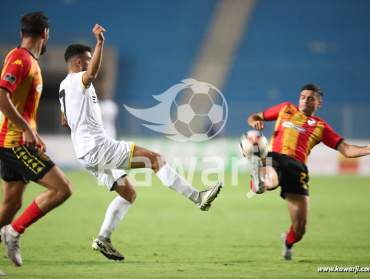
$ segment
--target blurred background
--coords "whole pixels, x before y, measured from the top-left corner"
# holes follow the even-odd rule
[[[237,154],[237,139],[247,128],[245,120],[250,113],[258,111],[284,101],[297,102],[300,89],[305,83],[318,83],[325,93],[324,105],[318,114],[329,122],[335,130],[346,138],[361,142],[370,139],[370,125],[368,119],[370,100],[368,81],[370,74],[370,0],[313,0],[307,1],[285,0],[142,0],[104,1],[54,0],[13,1],[3,0],[0,12],[1,31],[0,46],[2,59],[12,47],[19,43],[19,21],[22,14],[32,11],[42,10],[49,16],[51,28],[48,52],[40,61],[44,77],[44,91],[39,110],[39,130],[53,144],[64,144],[60,140],[69,134],[59,124],[59,113],[58,88],[66,73],[63,53],[67,45],[78,42],[94,46],[95,41],[90,30],[97,22],[106,28],[106,46],[102,72],[96,85],[105,116],[112,132],[121,138],[139,138],[145,141],[154,139],[158,146],[165,137],[144,127],[142,122],[127,112],[122,105],[138,108],[151,107],[158,102],[151,97],[159,94],[185,78],[193,78],[211,83],[222,91],[228,103],[229,113],[225,128],[214,141],[231,140],[230,154]],[[367,167],[357,162],[349,163],[351,169],[355,163],[355,172],[370,172]],[[68,158],[73,156],[65,153],[57,155],[68,166]],[[265,134],[271,134],[271,124]]]

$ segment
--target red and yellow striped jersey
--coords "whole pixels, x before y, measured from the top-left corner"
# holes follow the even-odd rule
[[[0,87],[9,92],[12,101],[17,110],[35,131],[36,129],[36,115],[39,102],[41,95],[43,82],[40,68],[37,60],[26,48],[15,48],[9,52],[5,59],[4,66],[1,73],[0,82]],[[6,147],[6,148],[18,146],[24,143],[23,135],[22,131],[18,128],[7,118],[1,113],[0,126],[0,147]]]
[[[264,120],[269,121],[277,120],[270,145],[272,152],[276,152],[287,155],[305,163],[310,152],[314,146],[322,141],[326,145],[334,149],[338,147],[343,138],[336,133],[325,121],[315,116],[307,116],[300,112],[298,108],[289,102],[285,102],[270,108],[263,112],[263,116]]]

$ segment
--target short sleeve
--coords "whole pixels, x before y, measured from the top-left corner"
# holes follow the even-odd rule
[[[73,87],[77,89],[77,88],[81,90],[83,92],[90,87],[85,87],[82,80],[83,74],[87,71],[83,71],[81,72],[70,74],[72,75],[72,79]]]
[[[324,125],[324,129],[322,138],[322,142],[329,147],[335,149],[337,149],[339,145],[343,140],[343,139],[344,138],[337,134],[331,126],[325,122]]]
[[[59,99],[60,103],[60,109],[61,113],[65,113],[64,106],[61,99]]]
[[[60,110],[63,114],[64,112],[64,108],[63,103],[65,99],[65,92],[64,85],[65,81],[63,81],[60,83],[58,97],[60,105]]]
[[[289,104],[289,102],[286,102],[279,104],[275,106],[269,108],[263,111],[263,116],[264,120],[268,121],[272,121],[277,119],[280,112],[283,108]]]
[[[10,93],[12,93],[16,90],[18,86],[24,79],[30,71],[31,63],[31,58],[19,52],[15,51],[15,53],[10,54],[10,56],[6,59],[4,67],[1,74],[0,83],[0,87],[6,90]]]

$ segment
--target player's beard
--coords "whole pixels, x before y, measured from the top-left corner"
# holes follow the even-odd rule
[[[47,48],[45,44],[44,46],[43,44],[40,55],[42,55],[46,52]]]
[[[307,116],[309,116],[313,115],[315,111],[314,107],[310,106],[306,104],[299,106],[299,110]]]

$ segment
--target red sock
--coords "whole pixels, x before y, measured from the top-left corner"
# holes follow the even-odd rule
[[[293,227],[294,226],[291,226],[287,234],[286,239],[286,244],[288,248],[291,248],[296,241],[295,237],[295,233]]]
[[[37,205],[34,200],[17,219],[12,222],[12,226],[14,230],[21,234],[25,231],[25,229],[42,217],[44,214]]]

